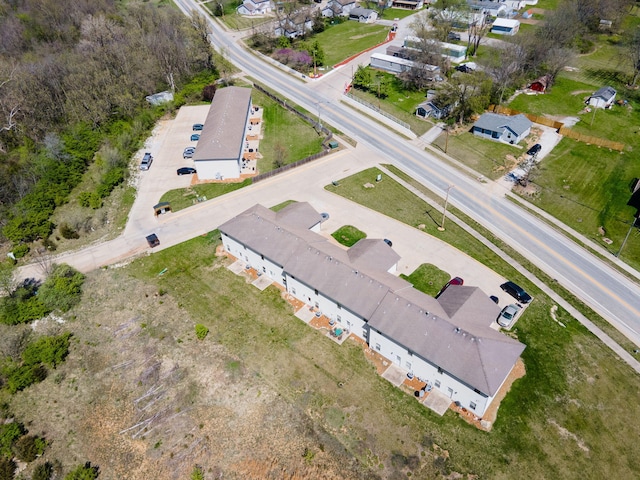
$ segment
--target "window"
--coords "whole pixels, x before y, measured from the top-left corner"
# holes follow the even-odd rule
[[[405,364],[407,370],[410,371],[412,370],[412,366],[411,362],[408,362],[408,360]]]
[[[315,302],[315,308],[318,309],[319,307],[319,303],[317,302]]]
[[[339,304],[337,304],[337,308],[340,309],[342,309],[342,306]]]
[[[443,369],[439,367],[438,368],[438,372],[439,374],[443,374]]]
[[[336,319],[338,322],[341,322],[341,317],[342,316],[338,315],[337,314]],[[348,325],[350,325],[349,322]]]
[[[434,383],[434,384],[436,388],[440,388],[441,384],[439,380],[436,380]]]
[[[381,349],[381,345],[378,343],[376,343],[375,346],[375,350],[380,351]]]
[[[263,273],[266,273],[266,267],[263,266],[262,269]]]
[[[292,287],[291,289],[291,293],[294,295],[296,295],[296,291],[295,287]]]
[[[475,410],[477,406],[475,402],[470,402],[470,409]]]
[[[317,297],[318,294],[318,291],[319,290],[315,289],[314,292],[314,293]]]
[[[261,255],[261,260],[264,260],[264,255]]]

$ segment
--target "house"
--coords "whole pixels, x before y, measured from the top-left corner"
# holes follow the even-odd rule
[[[550,80],[549,76],[545,75],[545,76],[540,77],[529,84],[529,89],[537,92],[544,93],[545,93],[547,89],[549,86],[549,80]]]
[[[272,12],[274,8],[271,0],[243,0],[243,3],[237,7],[237,13],[241,15],[264,15]]]
[[[298,12],[289,17],[280,20],[277,24],[274,32],[276,36],[284,36],[288,38],[293,39],[303,36],[312,30],[313,26],[313,19],[309,13],[310,12]]]
[[[491,33],[499,34],[504,35],[515,35],[519,31],[520,23],[519,21],[514,19],[500,18],[496,18],[491,28]]]
[[[436,119],[441,119],[447,117],[454,105],[449,104],[445,104],[443,101],[434,99],[428,99],[423,102],[419,104],[416,110],[416,116],[423,118],[427,118],[430,117]]]
[[[418,52],[414,49],[410,49],[400,46],[391,45],[386,48],[386,53],[387,55],[405,59],[410,60],[414,60]]]
[[[391,8],[399,8],[411,10],[417,10],[423,8],[424,4],[424,0],[393,0],[389,3]]]
[[[349,12],[358,6],[357,5],[355,0],[329,0],[328,5],[322,9],[322,15],[326,17],[345,16],[349,16]]]
[[[513,116],[502,115],[493,113],[483,113],[480,117],[474,124],[472,130],[472,134],[498,141],[513,144],[518,143],[529,135],[531,129],[532,123],[525,115],[521,114]]]
[[[617,93],[615,89],[609,86],[605,86],[596,91],[594,94],[589,97],[586,103],[591,106],[598,108],[610,108],[614,102]]]
[[[239,178],[240,174],[243,149],[248,122],[252,107],[251,98],[251,88],[231,86],[230,87],[220,88],[216,91],[212,102],[193,158],[200,180],[222,180],[228,178]]]
[[[495,18],[498,17],[504,17],[508,16],[510,10],[505,3],[494,1],[478,1],[468,0],[467,2],[472,13],[478,14]]]
[[[436,299],[416,290],[410,283],[392,274],[400,257],[381,239],[365,239],[346,250],[330,242],[318,233],[322,216],[306,202],[291,204],[276,213],[257,204],[219,227],[223,245],[226,251],[281,286],[287,293],[330,319],[346,331],[365,341],[371,348],[405,371],[418,377],[480,417],[484,414],[512,370],[525,347],[519,342],[491,328],[501,309],[477,287],[452,286]]]
[[[378,17],[378,13],[373,10],[360,7],[354,7],[349,13],[349,20],[355,20],[361,23],[375,23]]]

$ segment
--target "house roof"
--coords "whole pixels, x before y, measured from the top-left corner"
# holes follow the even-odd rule
[[[374,10],[368,9],[361,7],[355,7],[349,12],[349,16],[351,17],[355,16],[360,17],[369,17],[372,13],[376,13]]]
[[[547,75],[545,75],[538,78],[530,83],[530,86],[536,83],[540,83],[545,89],[548,87],[549,81],[549,76]]]
[[[287,274],[312,288],[369,322],[370,327],[410,350],[427,361],[442,368],[470,386],[490,396],[494,395],[525,348],[523,344],[489,328],[501,310],[479,288],[450,286],[436,299],[417,290],[408,282],[385,271],[400,257],[382,240],[361,240],[348,250],[328,242],[323,236],[305,229],[320,215],[308,204],[294,203],[276,213],[260,205],[254,206],[220,226],[220,231],[282,266]]]
[[[520,24],[521,23],[517,20],[513,19],[501,18],[496,18],[492,25],[494,26],[510,28],[515,28],[519,26]]]
[[[217,90],[212,101],[193,159],[195,161],[223,159],[238,159],[241,153],[244,136],[246,119],[251,103],[251,88],[231,86]]]
[[[411,60],[403,58],[380,53],[373,53],[370,58],[375,59],[386,62],[407,66],[411,66],[415,65],[415,62]]]
[[[480,117],[474,124],[475,127],[481,128],[486,130],[495,131],[502,133],[507,128],[509,129],[519,136],[532,126],[532,122],[524,115],[520,114],[513,116],[501,115],[493,113],[483,113]]]
[[[608,101],[615,97],[616,93],[617,93],[615,89],[609,86],[604,86],[596,91],[591,97],[592,98],[601,98],[606,101]]]
[[[355,0],[332,0],[332,3],[336,3],[342,6],[343,7],[351,4],[355,4],[356,3]]]
[[[478,323],[475,333],[437,312],[437,307],[425,308],[405,298],[402,291],[400,294],[390,293],[386,295],[369,321],[370,327],[390,338],[427,361],[455,376],[463,382],[487,395],[494,396],[524,349],[523,344],[490,328],[485,317],[479,312],[474,314],[473,310],[477,305],[479,297],[474,296],[463,299],[470,304],[465,308]],[[435,299],[414,290],[413,296],[422,295],[431,299],[426,304]],[[480,321],[484,321],[484,327],[480,328]],[[493,303],[486,295],[482,294],[489,302]]]

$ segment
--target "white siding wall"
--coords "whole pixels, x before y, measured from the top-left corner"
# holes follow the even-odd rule
[[[407,350],[373,329],[369,331],[369,347],[403,369],[411,372],[425,382],[429,382],[437,389],[472,412],[481,418],[493,398],[476,392],[471,388],[445,372],[439,373],[438,367],[417,356],[410,354]],[[471,403],[475,403],[475,408],[471,408]]]
[[[240,167],[237,159],[231,159],[229,160],[207,160],[195,161],[195,167],[197,170],[199,179],[209,180],[219,179],[220,176],[224,179],[231,178],[240,178]]]
[[[321,311],[324,316],[335,320],[352,333],[362,339],[366,340],[365,325],[366,322],[361,318],[343,307],[339,308],[336,302],[326,297],[320,292],[316,295],[316,290],[290,276],[287,276],[287,291],[293,296],[311,306],[316,307]]]
[[[248,264],[257,271],[267,276],[276,282],[282,285],[282,267],[274,263],[267,258],[248,248],[245,248],[244,245],[238,242],[224,234],[222,234],[222,240],[226,251]]]

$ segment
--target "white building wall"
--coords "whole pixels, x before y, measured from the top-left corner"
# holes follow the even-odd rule
[[[323,315],[340,323],[342,326],[361,339],[366,340],[366,322],[361,318],[342,306],[339,307],[337,303],[325,296],[320,292],[298,280],[291,276],[287,275],[287,292],[299,300],[304,302],[308,305],[318,309]]]
[[[205,160],[195,161],[194,163],[198,173],[198,178],[204,180],[216,180],[232,178],[240,178],[240,167],[238,159],[230,159],[228,160]]]
[[[223,244],[227,252],[245,262],[257,271],[262,273],[281,285],[283,284],[283,271],[282,267],[265,257],[249,248],[247,248],[241,243],[236,241],[232,238],[223,233],[222,238]]]
[[[370,328],[369,335],[369,347],[379,353],[390,361],[408,372],[412,372],[417,377],[423,381],[430,383],[433,387],[451,398],[452,402],[458,401],[461,406],[481,417],[493,398],[480,393],[434,365],[411,353],[406,349],[375,330]],[[476,405],[472,409],[472,403]]]

